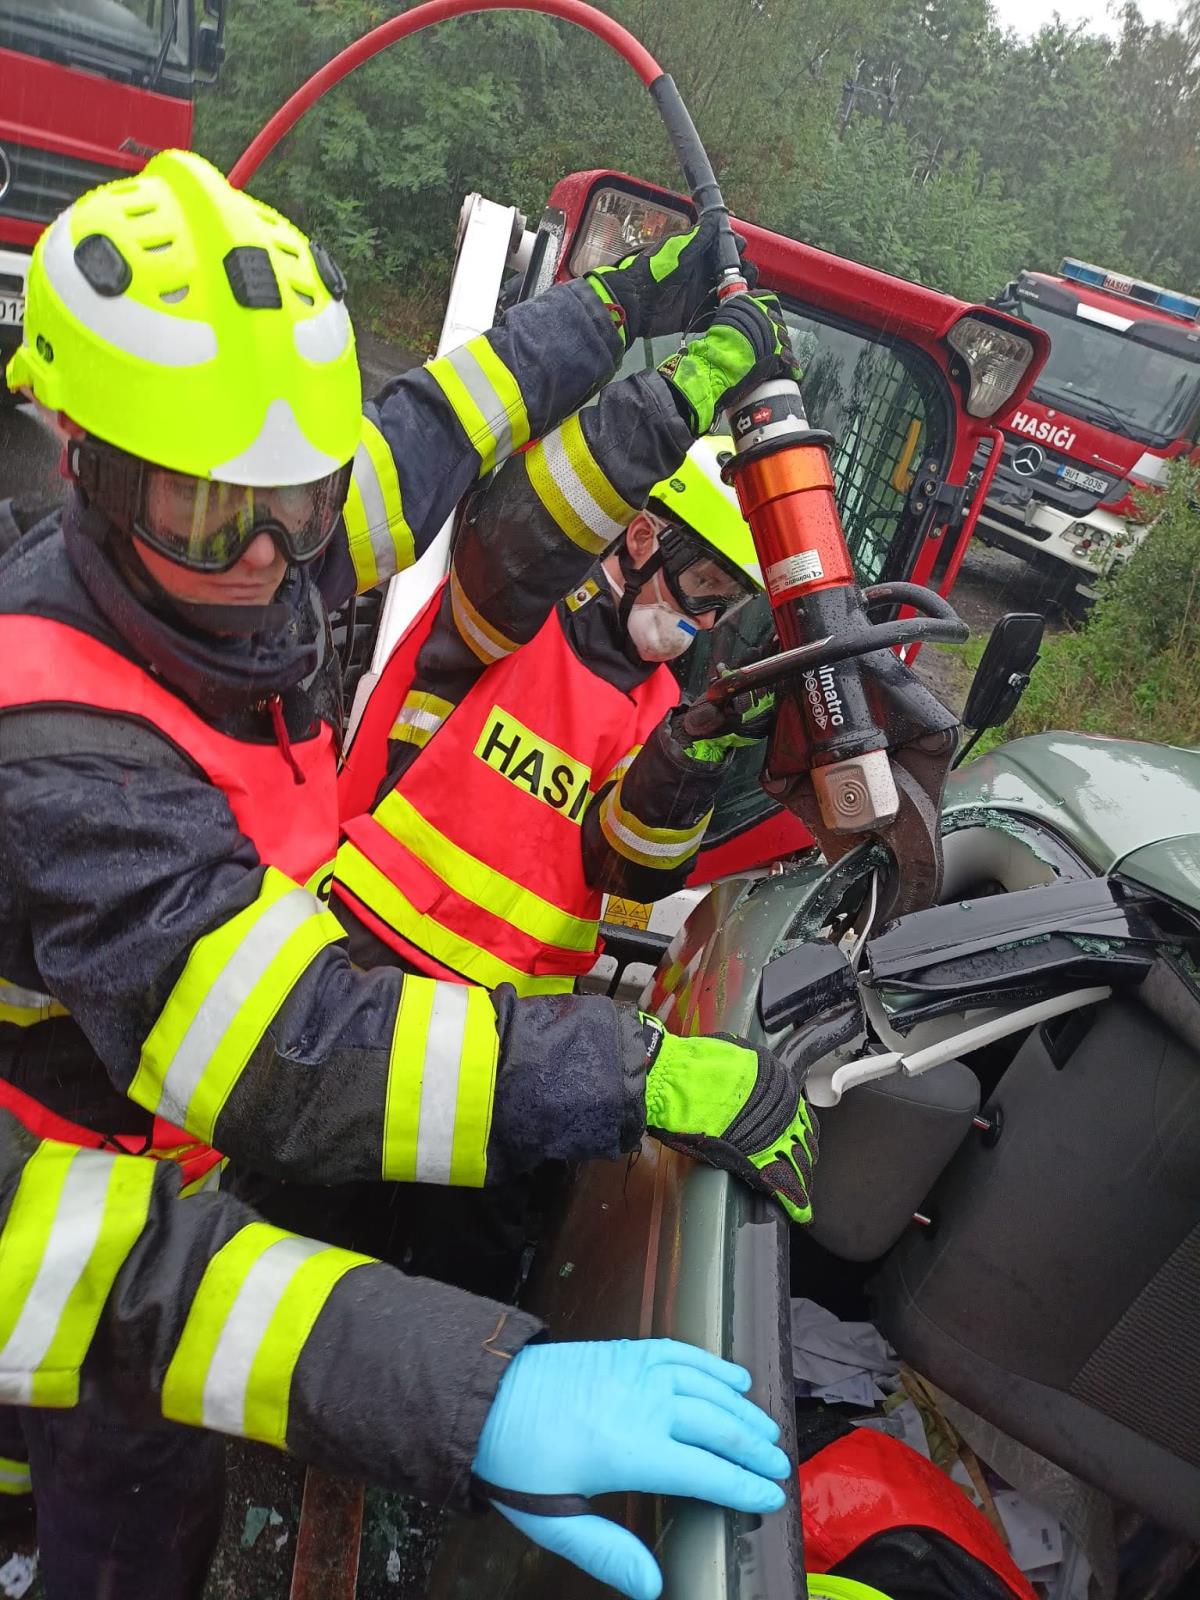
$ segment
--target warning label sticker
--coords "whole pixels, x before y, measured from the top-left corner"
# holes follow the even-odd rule
[[[819,551],[807,550],[793,555],[768,567],[765,574],[767,588],[772,598],[798,585],[823,578],[824,573]]]
[[[648,928],[652,905],[614,896],[607,896],[604,905],[602,920],[614,925],[644,930]]]

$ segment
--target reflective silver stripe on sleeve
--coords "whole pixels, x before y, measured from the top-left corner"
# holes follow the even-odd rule
[[[601,547],[608,548],[625,530],[627,523],[614,520],[598,503],[578,473],[568,454],[562,430],[556,430],[541,441],[544,463],[552,479],[570,506],[593,533]]]
[[[446,358],[488,425],[494,444],[493,460],[506,459],[513,451],[512,426],[501,396],[469,347],[465,345],[450,352]]]
[[[34,1379],[60,1326],[66,1304],[93,1255],[101,1230],[112,1169],[112,1157],[95,1150],[80,1150],[72,1160],[65,1179],[39,1268],[14,1326],[0,1354],[0,1401],[23,1406],[32,1401]]]
[[[256,1259],[246,1275],[227,1314],[210,1361],[203,1390],[202,1412],[204,1425],[218,1431],[242,1435],[245,1431],[245,1412],[251,1372],[270,1323],[297,1270],[312,1257],[328,1250],[329,1246],[316,1241],[289,1236],[274,1242]]]
[[[325,909],[309,890],[297,887],[287,892],[255,921],[203,999],[164,1076],[158,1114],[184,1127],[189,1105],[213,1053],[224,1039],[238,1012],[287,940],[309,919]]]
[[[439,983],[436,989],[426,1039],[418,1132],[415,1181],[445,1185],[450,1182],[459,1080],[461,1072],[470,989],[463,984]]]

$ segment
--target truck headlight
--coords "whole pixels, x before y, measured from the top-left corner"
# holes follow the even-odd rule
[[[600,265],[610,265],[632,253],[660,243],[669,236],[685,232],[693,226],[691,214],[611,186],[596,189],[590,199],[571,252],[570,273],[577,277]]]
[[[1018,334],[971,315],[959,319],[946,336],[948,344],[965,362],[969,379],[967,388],[966,409],[973,417],[991,417],[1004,408],[1016,390],[1033,357],[1033,344]]]

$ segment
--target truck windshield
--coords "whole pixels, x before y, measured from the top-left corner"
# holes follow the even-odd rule
[[[1051,353],[1033,391],[1036,398],[1119,433],[1145,442],[1165,444],[1182,435],[1200,403],[1200,362],[1143,344],[1119,330],[1060,313],[1021,296],[1019,314],[1051,336]]]
[[[129,64],[134,57],[138,66],[151,67],[157,62],[167,38],[172,37],[164,62],[175,69],[190,67],[190,0],[0,0],[0,42],[33,53],[97,68],[110,60],[114,65]]]

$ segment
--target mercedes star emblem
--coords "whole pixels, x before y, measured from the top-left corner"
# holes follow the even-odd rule
[[[0,146],[0,201],[4,198],[11,184],[12,174],[10,159],[4,149]]]
[[[1035,477],[1040,471],[1045,458],[1045,453],[1038,445],[1026,444],[1017,449],[1012,458],[1012,468],[1018,474],[1025,477]]]

